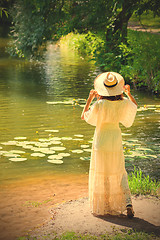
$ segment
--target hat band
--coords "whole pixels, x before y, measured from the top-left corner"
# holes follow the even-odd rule
[[[118,84],[118,80],[114,85],[106,85],[104,82],[104,86],[110,88],[114,87]]]

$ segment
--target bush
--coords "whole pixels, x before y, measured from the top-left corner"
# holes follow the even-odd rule
[[[147,33],[138,32],[132,31],[130,29],[128,36],[129,40],[129,44],[132,50],[132,56],[129,60],[127,65],[122,66],[121,71],[122,75],[124,75],[128,78],[132,79],[132,80],[137,87],[138,88],[146,87],[149,91],[156,92],[156,93],[160,91],[160,80],[159,82],[160,76],[160,47],[159,49],[160,43],[160,39],[158,35]]]

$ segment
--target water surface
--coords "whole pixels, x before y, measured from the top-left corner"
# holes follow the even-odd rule
[[[0,118],[0,126],[1,130],[0,141],[1,152],[0,159],[0,179],[2,183],[23,179],[30,176],[43,176],[48,174],[53,175],[58,173],[79,174],[84,174],[88,173],[90,152],[92,139],[94,131],[94,127],[90,126],[81,120],[80,116],[90,89],[93,88],[93,80],[100,72],[93,63],[86,60],[72,51],[64,47],[60,48],[55,45],[49,45],[44,60],[40,62],[36,61],[29,62],[22,60],[10,58],[4,51],[6,43],[6,39],[1,39],[1,44],[0,49],[1,53],[0,60],[0,99],[1,103]],[[160,106],[160,98],[154,95],[132,91],[139,105],[139,109],[133,127],[126,129],[122,126],[124,150],[126,157],[126,167],[129,172],[133,170],[134,166],[139,167],[146,173],[157,179],[159,178],[159,162],[160,152],[159,148],[160,142],[160,120],[159,116]],[[63,150],[55,150],[54,156],[63,153],[71,154],[60,159],[64,163],[60,164],[54,164],[47,161],[51,154],[47,153],[42,157],[37,157],[30,155],[41,151],[26,148],[27,144],[34,147],[52,149],[56,147],[66,148]],[[9,161],[10,157],[4,155],[13,150],[25,151],[18,155],[28,160],[21,162],[17,162]],[[17,139],[17,137],[24,137],[27,139]],[[132,157],[133,153],[137,156]],[[136,154],[139,147],[138,155]],[[15,143],[9,141],[17,141]],[[14,145],[7,145],[9,143]]]

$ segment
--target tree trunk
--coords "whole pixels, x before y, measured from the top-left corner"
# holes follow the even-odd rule
[[[125,4],[125,0],[122,6],[122,11],[118,14],[116,19],[114,23],[114,29],[113,33],[116,33],[119,29],[120,33],[119,34],[121,38],[121,40],[123,43],[127,43],[127,30],[128,22],[134,11],[134,8],[129,7]]]
[[[135,7],[135,2],[131,0],[132,1],[124,0],[123,4],[122,5],[122,9],[117,15],[115,20],[113,24],[114,27],[108,30],[106,34],[106,41],[108,41],[112,39],[110,38],[115,38],[114,41],[116,41],[120,40],[124,43],[127,43],[127,30],[128,22],[134,11]]]

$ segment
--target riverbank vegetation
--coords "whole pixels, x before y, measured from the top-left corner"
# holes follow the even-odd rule
[[[71,33],[66,36],[61,38],[60,45],[64,44],[79,52],[82,56],[86,56],[93,60],[97,66],[98,66],[104,71],[116,71],[121,73],[129,83],[133,84],[135,88],[144,88],[154,92],[160,92],[160,72],[159,68],[160,58],[160,48],[159,50],[160,40],[159,35],[147,33],[128,30],[128,45],[120,43],[115,51],[110,52],[109,46],[106,44],[105,39],[103,32],[95,33],[89,32],[85,34]]]
[[[128,175],[129,188],[130,188],[132,194],[135,195],[150,195],[157,196],[159,195],[160,187],[160,182],[156,181],[157,180],[153,180],[148,176],[150,175],[145,176],[142,172],[141,169],[138,169],[134,168],[134,172]]]

